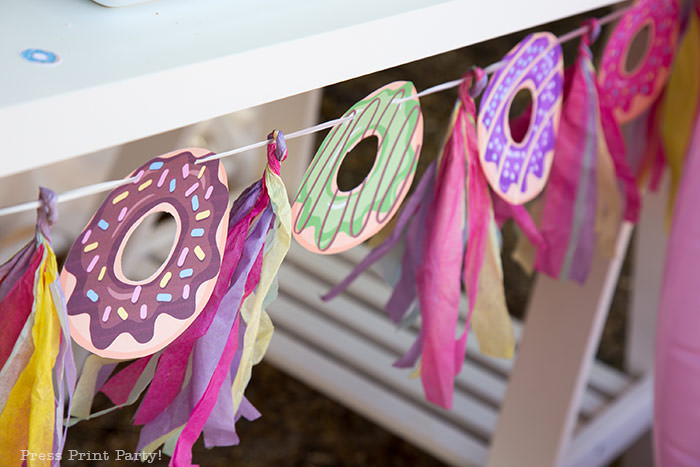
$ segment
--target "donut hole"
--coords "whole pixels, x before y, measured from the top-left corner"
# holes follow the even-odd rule
[[[534,109],[533,102],[533,95],[530,88],[521,88],[515,95],[511,101],[509,109],[509,126],[511,137],[516,143],[521,143],[525,138],[532,122]]]
[[[336,181],[339,190],[347,192],[352,190],[361,184],[367,177],[375,163],[378,150],[379,141],[376,135],[372,135],[362,140],[349,152],[344,157],[337,174]]]
[[[139,224],[124,241],[125,245],[122,250],[121,271],[124,277],[133,282],[141,282],[155,274],[163,265],[173,247],[176,240],[177,226],[174,216],[167,212],[152,212],[143,218]],[[167,250],[162,247],[169,245]]]
[[[649,51],[651,41],[652,31],[651,24],[647,23],[641,28],[637,32],[630,42],[625,58],[624,69],[625,73],[630,74],[637,72],[644,62]]]

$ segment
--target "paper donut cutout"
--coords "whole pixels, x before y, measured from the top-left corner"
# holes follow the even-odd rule
[[[195,165],[196,158],[212,153],[203,149],[192,148],[173,152],[155,158],[134,171],[136,181],[111,191],[69,251],[60,280],[66,297],[68,318],[72,336],[79,345],[100,356],[117,359],[130,359],[152,354],[163,348],[184,331],[204,308],[213,290],[220,268],[226,239],[228,219],[228,190],[225,170],[218,160]],[[168,257],[161,267],[147,279],[136,281],[125,278],[121,265],[123,250],[130,236],[146,217],[155,212],[165,212],[174,216],[177,228],[176,239]]]
[[[330,254],[341,252],[359,244],[380,230],[395,214],[411,186],[423,140],[423,117],[418,99],[401,99],[415,95],[416,91],[412,82],[396,81],[375,91],[349,109],[342,117],[355,117],[333,127],[321,145],[303,179],[292,207],[293,235],[302,246],[315,253]],[[361,141],[375,135],[379,141],[374,165],[363,182],[348,192],[340,190],[337,184],[337,174],[345,156]]]
[[[561,48],[555,36],[549,33],[535,33],[526,37],[504,57],[505,66],[495,73],[484,93],[478,118],[478,141],[481,166],[492,189],[502,198],[514,205],[523,204],[538,195],[544,187],[551,167],[562,102],[563,74],[563,58]],[[520,89],[529,89],[532,95],[532,116],[529,127],[521,142],[514,141],[510,131],[509,110],[513,99]]]
[[[679,32],[679,7],[676,0],[641,0],[620,19],[606,46],[601,61],[598,78],[601,104],[611,108],[618,123],[623,124],[637,117],[650,107],[662,91],[670,73]],[[626,63],[629,50],[634,38],[645,26],[649,26],[650,33],[645,56],[633,70],[627,70]]]

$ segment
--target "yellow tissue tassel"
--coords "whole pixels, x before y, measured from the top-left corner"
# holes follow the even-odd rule
[[[699,95],[700,75],[700,27],[697,15],[693,9],[690,15],[685,35],[680,44],[669,78],[662,107],[661,137],[671,175],[671,182],[667,215],[667,222],[671,218],[677,190],[680,180],[687,148],[691,138],[695,120]]]
[[[244,335],[243,348],[239,367],[232,386],[234,413],[238,410],[246,387],[249,381],[254,363],[260,360],[272,334],[272,325],[262,308],[264,300],[274,281],[280,266],[290,247],[291,231],[291,210],[284,185],[280,177],[272,172],[268,166],[265,171],[265,180],[269,196],[276,215],[276,221],[275,237],[271,247],[264,255],[259,283],[255,292],[246,299],[241,310],[243,319],[245,319],[247,327]]]
[[[481,353],[492,357],[503,358],[513,358],[515,342],[510,316],[507,309],[503,284],[503,274],[497,236],[497,227],[491,212],[491,217],[483,264],[480,273],[478,288],[471,324],[478,342]]]
[[[618,231],[622,216],[622,202],[611,154],[609,152],[603,131],[599,120],[598,125],[598,133],[597,188],[597,206],[595,224],[595,229],[597,241],[597,245],[606,257],[613,258],[615,251]]]
[[[52,370],[55,364],[59,347],[61,331],[56,309],[50,290],[50,284],[54,282],[57,276],[57,266],[55,256],[48,243],[41,238],[44,248],[44,256],[35,276],[34,297],[34,309],[35,321],[32,330],[32,338],[35,350],[12,390],[3,411],[0,415],[0,426],[4,427],[0,440],[0,466],[21,466],[23,462],[21,450],[26,449],[31,453],[48,454],[53,452],[53,436],[55,424],[55,398],[52,377]],[[27,457],[28,467],[50,465],[47,455],[42,461],[38,458]]]

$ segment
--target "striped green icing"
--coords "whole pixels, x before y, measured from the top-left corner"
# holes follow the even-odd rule
[[[361,242],[375,233],[390,219],[410,186],[416,167],[423,135],[422,116],[418,99],[396,102],[415,93],[415,88],[411,82],[394,82],[379,89],[357,103],[343,115],[355,117],[334,127],[324,140],[306,172],[295,200],[296,212],[294,231],[296,237],[304,237],[302,244],[312,243],[319,252],[347,249]],[[345,156],[362,140],[373,135],[378,138],[378,151],[373,167],[363,182],[350,191],[341,191],[337,186],[337,173]],[[334,244],[336,240],[348,246]]]

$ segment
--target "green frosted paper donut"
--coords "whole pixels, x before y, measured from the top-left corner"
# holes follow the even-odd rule
[[[392,218],[409,189],[415,172],[423,137],[423,120],[418,98],[399,101],[416,93],[415,88],[411,82],[397,81],[380,88],[350,108],[343,116],[355,118],[335,126],[324,140],[305,174],[292,208],[293,232],[295,239],[308,250],[318,253],[331,254],[346,250],[362,242],[377,232]],[[372,136],[378,137],[378,150],[373,167],[361,184],[349,191],[341,191],[337,184],[337,174],[344,158],[360,141]]]

